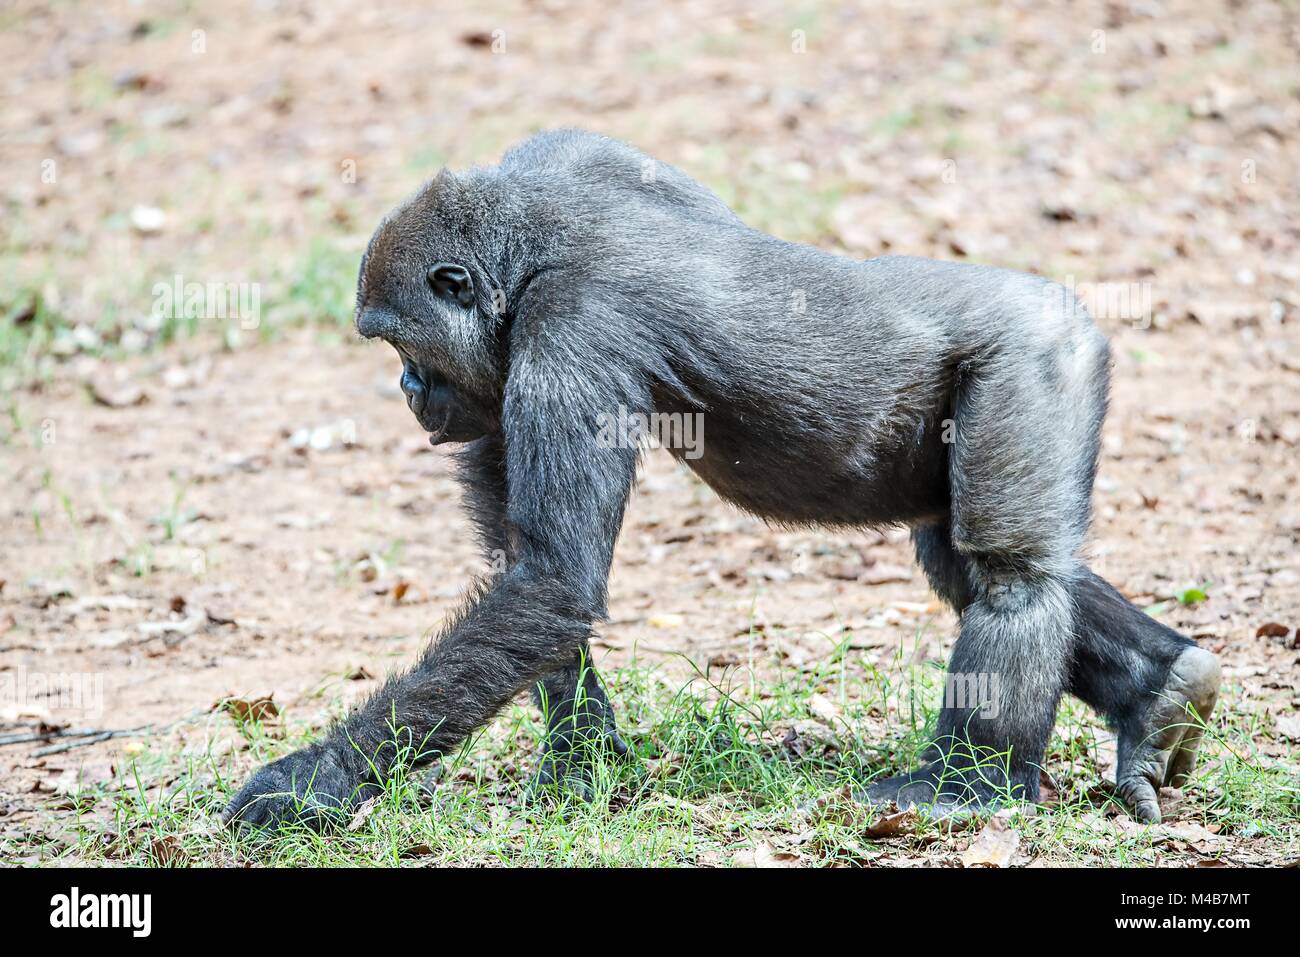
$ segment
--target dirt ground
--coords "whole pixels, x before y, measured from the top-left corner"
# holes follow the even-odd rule
[[[7,420],[0,431],[0,736],[65,726],[122,729],[184,721],[229,695],[307,704],[324,684],[358,695],[410,658],[482,567],[459,506],[448,454],[428,447],[397,393],[398,360],[385,346],[358,342],[345,324],[358,254],[377,218],[440,166],[488,162],[533,129],[576,124],[627,139],[711,184],[756,227],[855,256],[907,253],[994,263],[1150,296],[1140,316],[1101,316],[1117,357],[1090,548],[1094,566],[1129,596],[1222,656],[1234,709],[1258,717],[1257,756],[1293,764],[1300,733],[1300,489],[1300,68],[1300,22],[1295,5],[1251,2],[928,4],[633,3],[621,8],[542,0],[524,5],[232,3],[197,11],[184,3],[16,4],[0,16],[4,95],[0,124],[5,232],[2,311],[14,349],[0,371]],[[827,631],[861,631],[882,663],[903,644],[915,660],[943,660],[954,626],[913,566],[905,530],[844,534],[772,528],[729,507],[659,452],[650,456],[617,551],[599,654],[607,671],[631,655],[719,662],[765,654],[764,629],[782,631],[786,654],[822,655]],[[52,739],[0,746],[0,830],[57,829],[59,780],[120,760],[138,738],[130,736],[40,757]],[[173,331],[152,317],[155,282],[256,282],[263,308],[257,331],[216,316]]]

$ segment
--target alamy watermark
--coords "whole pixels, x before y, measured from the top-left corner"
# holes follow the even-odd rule
[[[170,282],[161,281],[154,284],[152,291],[154,297],[152,316],[158,320],[190,318],[197,319],[236,319],[243,330],[250,331],[259,328],[261,316],[260,284],[255,282],[207,282],[187,281],[177,273]]]
[[[690,460],[699,459],[703,454],[704,413],[658,412],[648,414],[630,411],[621,403],[615,413],[601,413],[596,416],[597,444],[599,448],[623,448],[658,447],[681,451],[683,458]]]
[[[1067,317],[1075,315],[1081,303],[1094,319],[1123,321],[1138,329],[1150,328],[1152,318],[1152,288],[1149,282],[1076,282],[1074,275],[1067,275],[1062,284],[1049,284],[1043,292],[1047,300],[1044,305],[1049,315],[1058,314],[1058,310]]]
[[[996,719],[1000,713],[1000,695],[1001,685],[1000,676],[996,673],[948,673],[945,678],[944,699],[944,708],[976,711],[978,717],[984,719]]]
[[[60,929],[95,928],[129,928],[135,938],[149,937],[151,932],[151,893],[82,893],[78,886],[72,886],[68,894],[56,894],[50,898],[50,927]]]
[[[104,682],[102,673],[48,672],[29,672],[20,666],[13,671],[0,672],[0,711],[47,711],[74,712],[81,718],[96,719],[102,716],[104,708]]]

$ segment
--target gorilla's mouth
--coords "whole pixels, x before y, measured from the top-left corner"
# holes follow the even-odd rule
[[[457,417],[458,399],[454,389],[442,380],[405,357],[400,385],[408,406],[420,425],[429,435],[430,445],[437,445],[445,441],[454,441],[457,430],[453,426]]]
[[[436,430],[428,430],[428,427],[424,425],[423,419],[420,420],[422,425],[429,431],[429,443],[432,445],[438,445],[443,439],[452,420],[453,406],[450,402],[445,405],[441,423]]]
[[[409,408],[419,424],[429,435],[429,443],[434,446],[449,442],[466,442],[483,435],[485,431],[472,405],[466,402],[457,388],[449,381],[428,367],[418,362],[399,346],[397,350],[402,360],[400,387]]]

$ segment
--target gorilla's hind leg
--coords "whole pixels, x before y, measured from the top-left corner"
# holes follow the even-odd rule
[[[895,800],[901,805],[930,804],[939,815],[996,804],[1008,799],[1037,800],[1039,772],[1068,674],[1073,628],[1072,589],[1083,570],[1076,556],[1086,531],[1106,388],[1106,345],[1080,314],[1038,316],[1042,337],[1019,350],[988,352],[964,366],[953,404],[954,434],[947,456],[951,507],[945,523],[916,531],[917,555],[939,594],[961,614],[960,632],[952,651],[934,743],[940,757],[909,774],[876,783],[867,792],[872,800]]]
[[[1118,734],[1117,790],[1138,820],[1159,822],[1158,790],[1163,787],[1182,787],[1193,770],[1204,724],[1216,705],[1221,672],[1216,657],[1134,606],[1101,578],[1089,571],[1076,586],[1076,637],[1068,690],[1101,712]]]
[[[895,800],[900,806],[929,805],[936,816],[967,812],[1016,800],[1037,801],[1039,772],[1065,681],[1071,621],[1068,583],[1047,575],[1017,572],[997,567],[998,562],[971,556],[974,600],[963,611],[960,632],[951,656],[934,744],[925,755],[939,757],[913,772],[872,784],[867,795],[871,801]]]
[[[1182,787],[1194,768],[1204,723],[1214,711],[1220,680],[1220,668],[1215,656],[1136,607],[1093,571],[1084,571],[1073,583],[1074,627],[1067,690],[1099,712],[1118,734],[1117,790],[1138,821],[1159,822],[1158,791],[1163,787]],[[935,592],[960,615],[972,601],[967,560],[953,549],[947,523],[916,528],[913,533],[917,556]],[[943,753],[936,744],[921,755],[927,762]]]

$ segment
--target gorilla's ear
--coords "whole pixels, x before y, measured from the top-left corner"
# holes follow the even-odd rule
[[[443,298],[457,303],[463,307],[470,307],[474,302],[474,294],[472,280],[469,273],[464,267],[450,263],[441,263],[430,267],[426,276],[432,289]]]

